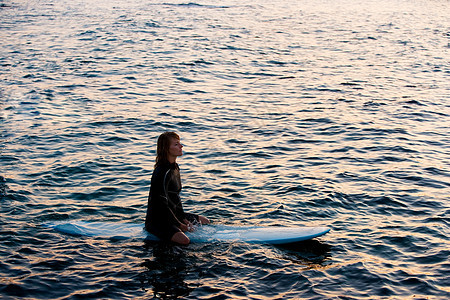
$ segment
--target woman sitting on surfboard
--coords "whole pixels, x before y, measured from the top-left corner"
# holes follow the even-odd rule
[[[170,241],[184,245],[189,244],[190,240],[184,233],[184,232],[193,230],[193,224],[197,223],[202,224],[207,224],[210,222],[207,218],[202,216],[184,212],[179,194],[182,188],[180,176],[180,170],[176,161],[177,157],[182,155],[182,145],[180,141],[180,137],[175,132],[165,132],[159,136],[157,143],[157,152],[155,168],[152,174],[145,225],[146,230],[155,235],[163,241]]]

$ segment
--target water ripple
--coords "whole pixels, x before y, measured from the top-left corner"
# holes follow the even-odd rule
[[[449,298],[448,283],[449,172],[448,67],[445,63],[448,48],[447,1],[377,1],[255,1],[250,3],[227,0],[219,4],[187,1],[91,1],[77,0],[49,3],[1,2],[0,110],[0,242],[0,295],[7,298],[101,298],[118,299],[171,298],[220,299]],[[231,242],[180,247],[137,240],[122,241],[61,235],[39,225],[48,220],[88,220],[143,223],[157,136],[166,129],[180,132],[186,153],[179,161],[183,176],[184,209],[209,216],[213,222],[238,225],[324,225],[332,227],[330,234],[312,241],[277,247]]]

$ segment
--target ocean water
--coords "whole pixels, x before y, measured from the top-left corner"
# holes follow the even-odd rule
[[[0,299],[446,299],[450,298],[450,163],[450,2],[445,0],[284,0],[264,1],[84,0],[0,0],[0,233]],[[75,220],[143,223],[158,134],[168,129],[180,133],[186,154],[178,161],[182,172],[184,206],[187,211],[204,214],[217,224],[278,226],[283,225],[329,226],[332,232],[311,241],[282,246],[248,244],[240,242],[197,244],[182,247],[133,239],[120,241],[101,238],[68,236],[41,226],[46,221]]]

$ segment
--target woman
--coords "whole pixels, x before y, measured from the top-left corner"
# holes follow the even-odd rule
[[[150,190],[148,200],[148,205],[145,226],[147,231],[155,235],[164,241],[171,241],[180,244],[185,245],[189,244],[190,239],[183,233],[187,231],[193,231],[193,224],[208,224],[210,221],[205,217],[184,212],[179,194],[182,188],[178,164],[176,162],[177,157],[182,156],[182,145],[180,141],[180,137],[174,132],[165,132],[159,136],[157,143],[157,148],[156,165],[151,180]]]

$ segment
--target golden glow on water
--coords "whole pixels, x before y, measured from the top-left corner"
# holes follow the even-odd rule
[[[17,1],[0,6],[3,54],[0,58],[1,152],[0,184],[3,268],[0,272],[1,291],[13,291],[31,298],[50,292],[53,298],[101,296],[114,291],[113,298],[171,296],[172,289],[159,283],[170,280],[183,296],[197,298],[219,297],[239,299],[370,297],[378,298],[439,297],[449,292],[443,274],[446,270],[448,191],[448,65],[448,1],[356,1],[222,1],[218,3],[171,1],[93,1],[77,0],[46,3]],[[185,146],[185,155],[179,160],[184,188],[182,194],[186,210],[205,214],[218,224],[249,225],[327,225],[333,230],[327,235],[310,243],[280,247],[239,243],[198,245],[175,250],[135,241],[126,242],[59,235],[41,228],[42,221],[88,220],[143,223],[157,137],[164,130],[178,131]]]

